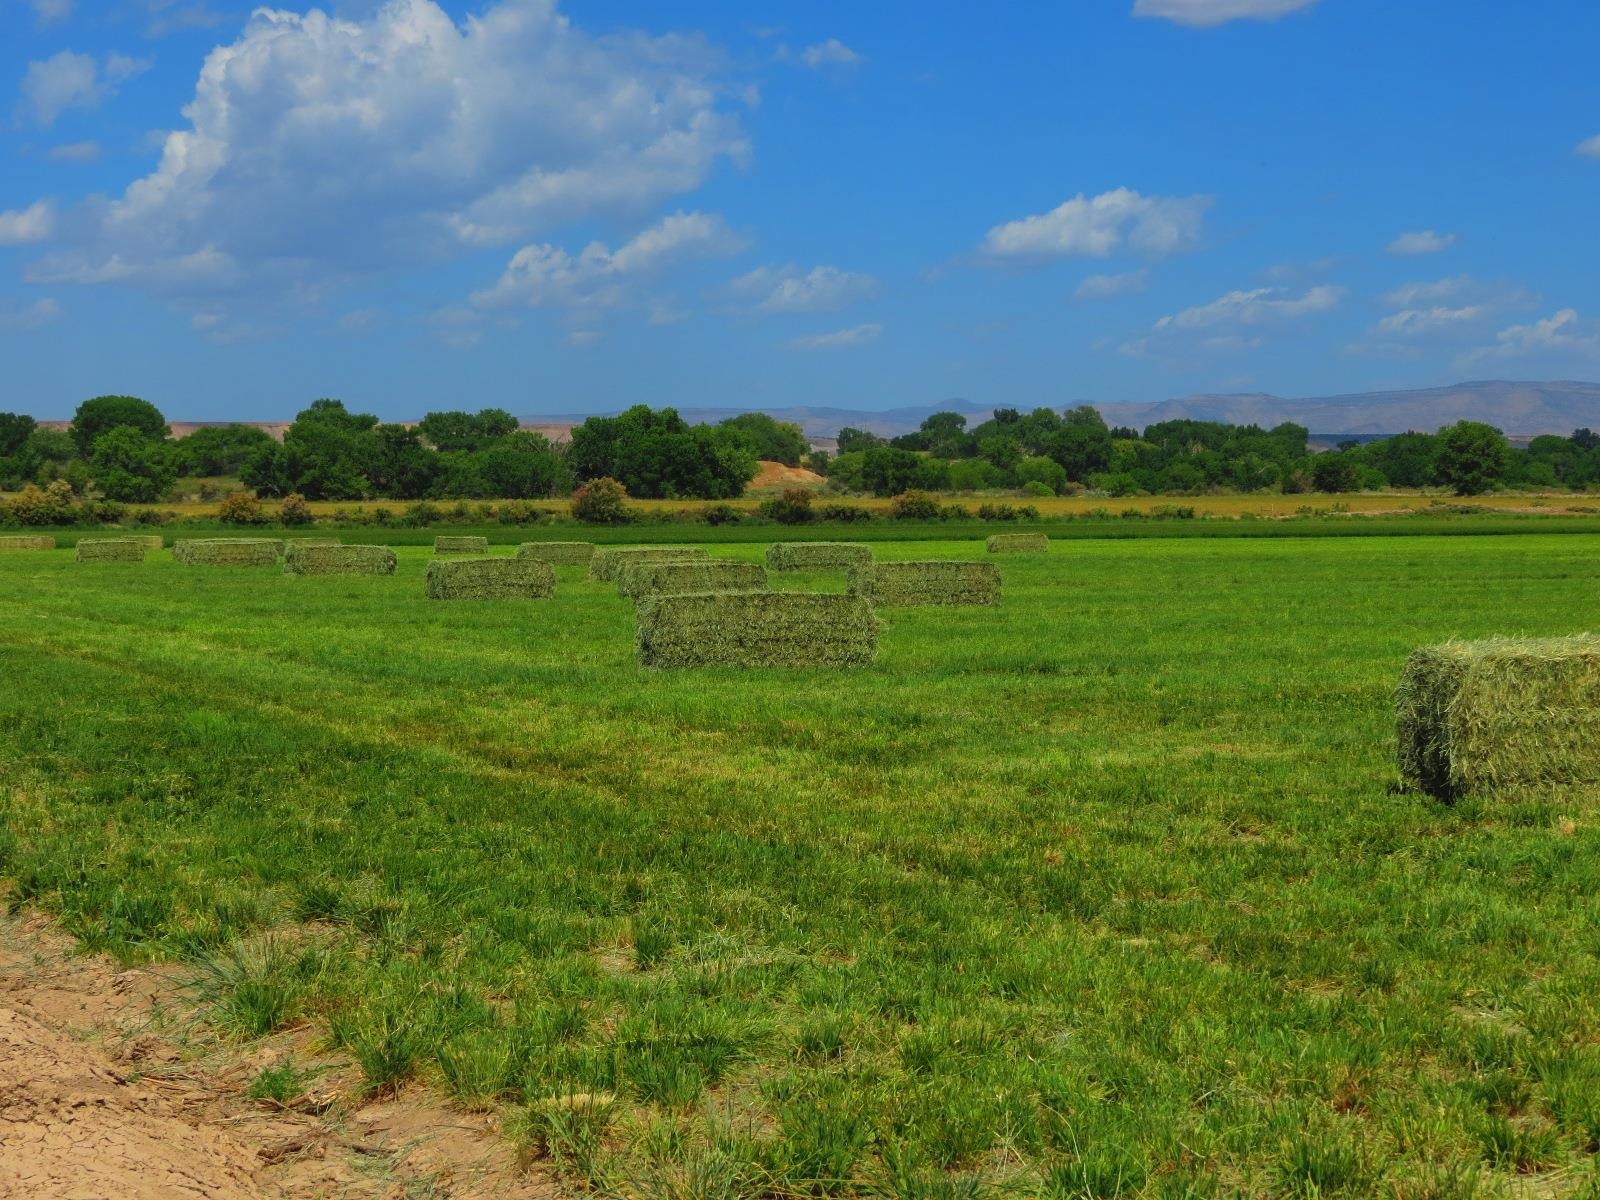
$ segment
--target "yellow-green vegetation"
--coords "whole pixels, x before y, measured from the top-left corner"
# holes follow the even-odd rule
[[[851,566],[848,571],[848,587],[851,592],[866,596],[874,605],[885,607],[920,606],[981,606],[998,604],[1001,597],[1001,574],[991,562],[929,561],[879,562]]]
[[[537,560],[497,557],[493,558],[435,561],[428,564],[425,589],[428,598],[442,600],[532,599],[547,599],[555,592],[555,571],[549,563]]]
[[[644,562],[661,562],[705,558],[708,554],[704,547],[692,546],[663,546],[621,547],[598,546],[590,561],[590,575],[592,579],[616,582],[623,567],[630,564]]]
[[[555,566],[589,566],[595,551],[595,544],[588,542],[528,542],[518,546],[517,557],[523,559],[535,559],[548,562]]]
[[[706,560],[635,560],[626,562],[617,573],[617,590],[619,595],[635,599],[663,595],[679,595],[698,592],[765,591],[768,587],[766,569],[757,562]]]
[[[873,557],[871,546],[865,543],[853,542],[779,542],[768,546],[766,554],[766,565],[772,571],[794,571],[842,569],[871,562]]]
[[[388,546],[357,545],[338,545],[330,546],[297,544],[289,547],[285,553],[284,568],[285,574],[302,575],[394,575],[398,557]]]
[[[469,1107],[493,1107],[531,1155],[605,1196],[754,1197],[1546,1197],[1590,1195],[1600,1134],[1600,785],[1514,786],[1439,801],[1397,788],[1394,683],[1413,649],[1454,639],[1566,636],[1595,627],[1600,535],[1566,535],[1078,541],[1064,554],[1004,559],[1005,603],[997,608],[880,608],[877,659],[858,670],[639,669],[632,606],[607,584],[574,577],[538,606],[430,603],[422,588],[432,546],[401,547],[398,575],[304,582],[247,572],[186,571],[162,554],[137,567],[74,568],[70,550],[0,558],[0,879],[10,904],[51,915],[85,947],[218,980],[208,1013],[242,1035],[293,1024],[336,1045],[375,1092],[412,1079]],[[972,558],[979,541],[874,542],[887,561]],[[838,586],[837,572],[775,575],[783,588]],[[727,543],[714,556],[760,563],[764,546]]]
[[[637,603],[636,645],[641,667],[829,668],[867,666],[875,657],[878,624],[869,603],[859,596],[795,592],[702,592],[687,594],[646,594]],[[759,564],[743,564],[761,572]]]
[[[174,542],[173,555],[175,560],[186,565],[199,566],[275,566],[284,550],[284,542],[267,539],[185,539]]]
[[[1042,533],[994,534],[986,539],[986,551],[991,554],[1046,553],[1049,549],[1049,537]]]
[[[140,542],[134,539],[110,538],[106,539],[80,539],[75,546],[75,558],[78,563],[103,562],[142,562],[147,548]]]
[[[434,547],[436,554],[445,555],[471,554],[476,555],[486,554],[489,548],[487,538],[482,536],[440,536],[435,539]]]
[[[1410,785],[1440,796],[1534,784],[1600,781],[1600,638],[1588,634],[1573,637],[1452,642],[1418,649],[1407,660],[1396,695],[1400,773]]]
[[[155,534],[147,535],[125,535],[127,540],[136,541],[148,549],[162,549],[164,545],[163,535]]]
[[[51,550],[55,548],[57,542],[53,536],[14,535],[0,536],[0,551],[45,550]]]

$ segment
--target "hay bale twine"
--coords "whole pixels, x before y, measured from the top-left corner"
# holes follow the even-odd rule
[[[1047,553],[1049,549],[1049,539],[1044,533],[1012,533],[991,535],[986,542],[986,552],[992,554],[1039,553]]]
[[[876,653],[877,624],[870,605],[863,597],[837,594],[759,592],[755,593],[708,593],[643,597],[636,605],[636,650],[641,667],[728,666],[746,668],[858,667],[870,664]]]
[[[587,566],[591,563],[596,547],[592,542],[553,542],[533,542],[520,544],[515,557],[521,559],[530,559],[547,562],[554,566],[576,565]]]
[[[295,545],[286,553],[284,567],[285,574],[321,576],[336,575],[394,575],[397,559],[394,551],[386,546],[354,545],[321,546]]]
[[[1416,649],[1405,664],[1395,695],[1399,768],[1405,783],[1446,800],[1473,791],[1522,785],[1600,781],[1600,637],[1586,634],[1572,637],[1454,642]]]
[[[767,591],[768,587],[765,569],[759,564],[739,560],[700,560],[636,561],[625,564],[618,573],[617,588],[619,596],[638,599],[648,596],[733,591]]]
[[[500,557],[479,559],[459,559],[429,562],[426,575],[426,595],[430,600],[546,599],[553,595],[555,584],[554,569],[548,562],[536,560]]]
[[[935,560],[930,561],[878,562],[850,568],[847,578],[848,593],[862,595],[878,607],[927,606],[984,606],[997,604],[1001,596],[1001,576],[995,564],[980,562]]]
[[[869,544],[844,542],[788,542],[769,544],[766,553],[766,566],[772,571],[788,571],[845,569],[870,563],[874,557]]]
[[[487,554],[489,548],[487,538],[482,536],[438,536],[434,544],[435,553],[439,555],[448,555],[461,554],[480,555]]]
[[[114,539],[84,539],[77,542],[75,556],[78,563],[121,562],[143,562],[146,551],[145,546],[138,541],[118,538]]]
[[[53,536],[43,535],[15,535],[0,537],[0,551],[49,550],[55,549],[56,541]]]
[[[688,559],[704,559],[709,557],[705,548],[689,546],[648,546],[644,547],[598,547],[590,560],[590,578],[616,583],[621,567],[626,563],[638,561],[664,561]]]
[[[185,545],[180,556],[176,544],[173,555],[178,561],[191,566],[276,566],[279,556],[278,543],[270,540],[218,540],[194,540]]]

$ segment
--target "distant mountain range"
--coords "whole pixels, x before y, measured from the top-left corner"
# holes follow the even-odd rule
[[[1287,399],[1263,393],[1197,395],[1151,403],[1116,403],[1095,405],[1110,424],[1140,427],[1163,420],[1189,419],[1272,426],[1288,420],[1305,426],[1320,439],[1391,434],[1414,430],[1431,432],[1462,419],[1486,422],[1519,439],[1547,433],[1568,434],[1579,427],[1600,427],[1600,383],[1567,381],[1545,382],[1474,381],[1436,388]],[[889,437],[914,430],[933,411],[957,411],[976,419],[986,418],[993,407],[956,399],[936,404],[871,411],[805,406],[762,410],[777,419],[798,424],[812,439],[831,439],[846,425]],[[584,416],[526,416],[523,423],[561,436]],[[691,422],[717,422],[747,409],[684,408],[679,414]]]

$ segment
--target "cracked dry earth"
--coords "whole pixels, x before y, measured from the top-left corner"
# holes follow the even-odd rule
[[[415,1195],[555,1200],[559,1193],[548,1179],[519,1172],[491,1119],[447,1110],[419,1091],[384,1103],[360,1105],[348,1100],[353,1075],[333,1063],[325,1077],[329,1091],[297,1108],[265,1108],[243,1097],[256,1071],[293,1049],[298,1060],[313,1048],[310,1030],[243,1047],[210,1039],[187,1018],[174,977],[159,968],[122,971],[101,958],[70,955],[70,944],[40,918],[0,918],[0,1200],[163,1200],[194,1197],[221,1200],[396,1200]]]

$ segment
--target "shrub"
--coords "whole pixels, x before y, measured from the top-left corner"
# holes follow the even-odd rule
[[[827,504],[816,513],[818,520],[843,523],[853,523],[871,520],[872,515],[869,510],[861,506],[845,504]]]
[[[69,524],[74,516],[72,488],[65,481],[55,480],[44,490],[30,483],[8,502],[9,516],[18,524],[25,526],[55,526]]]
[[[41,550],[53,550],[56,546],[55,537],[46,535],[38,536],[22,535],[0,537],[0,551]]]
[[[1407,784],[1446,799],[1474,790],[1524,784],[1600,781],[1600,636],[1580,635],[1566,638],[1493,640],[1449,643],[1416,649],[1406,662],[1395,696],[1400,774]]]
[[[158,509],[148,508],[135,512],[132,517],[132,523],[141,526],[161,526],[171,523],[171,518],[165,513]]]
[[[780,496],[764,500],[760,506],[761,515],[782,524],[803,524],[813,521],[813,497],[811,492],[804,489],[792,488],[784,490]]]
[[[768,587],[765,569],[759,564],[737,560],[634,561],[625,564],[618,573],[617,588],[619,595],[636,599],[656,595],[674,595],[701,592],[744,591],[765,591]]]
[[[873,556],[871,547],[863,543],[831,542],[791,542],[769,544],[766,554],[766,563],[769,570],[782,571],[829,569],[846,569],[853,565],[871,563]]]
[[[262,503],[253,492],[240,491],[231,494],[224,498],[216,513],[217,520],[226,524],[248,526],[267,524],[269,519],[263,509]]]
[[[174,543],[173,554],[175,560],[186,565],[242,566],[274,566],[284,549],[284,542],[267,539],[180,539]]]
[[[740,511],[728,503],[719,503],[706,506],[699,512],[700,519],[709,525],[718,526],[738,523],[742,518]]]
[[[949,504],[943,506],[939,509],[938,516],[941,521],[962,520],[969,520],[972,515],[970,510],[961,504]]]
[[[598,547],[590,560],[590,577],[597,580],[615,582],[622,566],[626,563],[634,561],[666,561],[676,559],[707,558],[707,551],[701,547],[675,546],[651,546],[647,547]]]
[[[890,506],[890,514],[895,519],[927,520],[939,518],[940,506],[936,498],[924,492],[918,491],[907,491],[893,497]]]
[[[998,603],[1001,592],[1001,579],[997,567],[990,563],[959,561],[911,561],[860,565],[849,569],[849,592],[865,596],[876,605],[886,607],[928,605],[956,606],[991,605]]]
[[[1050,497],[1056,494],[1055,489],[1040,480],[1031,480],[1024,483],[1021,490],[1028,495],[1036,497]]]
[[[614,478],[600,477],[583,484],[573,494],[570,504],[571,515],[578,520],[591,524],[618,525],[627,523],[631,518],[626,502],[628,495],[625,487]]]
[[[428,564],[425,593],[430,600],[544,599],[553,595],[555,584],[554,570],[548,562],[535,559],[495,558],[435,561]]]
[[[503,525],[525,525],[538,523],[542,518],[542,511],[529,501],[507,501],[495,510],[496,519]]]
[[[1047,535],[1040,533],[995,534],[987,538],[986,551],[991,554],[1014,553],[1048,553],[1049,541]]]
[[[760,592],[658,596],[640,600],[636,607],[636,650],[641,667],[732,666],[746,668],[769,667],[845,667],[869,665],[876,653],[876,622],[869,604],[862,597],[838,594]]]
[[[145,546],[139,542],[127,539],[85,539],[78,542],[76,548],[76,561],[81,563],[98,562],[143,562],[146,550]]]
[[[284,566],[285,573],[303,575],[393,575],[396,567],[396,555],[391,548],[384,546],[325,546],[296,544],[287,549]]]
[[[977,514],[980,520],[989,521],[1014,521],[1019,519],[1020,515],[1019,509],[1009,504],[985,504],[979,507]]]
[[[284,527],[299,527],[313,524],[314,517],[309,505],[304,496],[298,493],[290,493],[283,498],[278,508],[278,520]]]
[[[426,501],[420,501],[407,505],[396,523],[402,527],[413,528],[424,528],[439,522],[445,516],[439,507]],[[465,520],[468,515],[465,508],[461,506],[463,511],[457,520]]]
[[[453,554],[486,554],[489,548],[487,538],[482,536],[442,536],[436,538],[434,545],[435,553],[440,555]]]
[[[534,542],[521,544],[516,553],[517,559],[529,559],[547,562],[553,565],[572,565],[589,566],[595,552],[595,546],[590,542]]]

